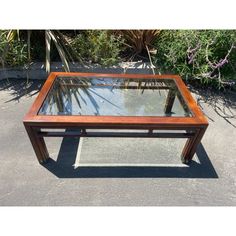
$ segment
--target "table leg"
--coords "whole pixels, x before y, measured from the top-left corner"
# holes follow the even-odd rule
[[[164,111],[166,114],[170,114],[171,113],[175,98],[176,95],[173,89],[170,89],[168,93],[165,106]]]
[[[207,127],[200,127],[202,128],[198,128],[195,132],[195,135],[187,140],[187,141],[182,152],[181,157],[182,161],[184,164],[188,164],[192,159],[196,151],[198,144],[200,143],[203,136],[205,132],[206,128]]]
[[[27,125],[25,125],[25,127],[32,145],[38,160],[40,164],[46,162],[49,157],[49,154],[43,137],[39,137],[37,134],[37,132],[41,129],[37,128]]]

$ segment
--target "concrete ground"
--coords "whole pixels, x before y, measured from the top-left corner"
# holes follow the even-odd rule
[[[0,142],[0,206],[36,206],[41,205],[48,206],[59,205],[74,206],[78,205],[86,206],[209,206],[236,205],[236,94],[232,92],[222,95],[222,93],[214,94],[208,91],[191,91],[208,118],[210,124],[193,160],[190,166],[183,165],[180,160],[181,149],[184,144],[184,140],[163,139],[150,139],[84,138],[80,140],[76,138],[50,138],[46,139],[51,158],[50,162],[43,166],[38,163],[29,140],[22,123],[22,119],[34,100],[43,81],[30,81],[27,86],[24,79],[12,79],[8,81],[4,80],[0,81],[0,125],[1,129]]]

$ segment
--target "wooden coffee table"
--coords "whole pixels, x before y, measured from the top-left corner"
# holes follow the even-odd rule
[[[44,163],[50,157],[45,144],[44,137],[59,137],[72,136],[79,137],[116,137],[163,138],[186,138],[187,140],[182,152],[181,159],[183,163],[188,163],[192,158],[203,136],[208,125],[207,121],[203,114],[180,77],[176,75],[121,74],[77,73],[52,72],[49,76],[29,111],[24,118],[23,122],[39,162]]]

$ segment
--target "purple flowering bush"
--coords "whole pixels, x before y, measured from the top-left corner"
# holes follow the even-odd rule
[[[236,30],[163,30],[155,42],[155,46],[157,50],[157,53],[153,59],[160,69],[166,72],[180,74],[184,79],[198,81],[203,84],[207,84],[216,85],[217,87],[234,86],[236,82],[236,75],[235,71],[236,65]]]

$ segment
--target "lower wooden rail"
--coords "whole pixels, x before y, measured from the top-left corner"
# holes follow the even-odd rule
[[[183,133],[170,132],[166,133],[162,132],[157,133],[149,132],[146,133],[136,132],[94,132],[66,131],[62,132],[55,131],[40,131],[36,134],[41,137],[125,137],[130,138],[134,137],[147,138],[190,138],[194,136],[194,133],[187,133],[181,132]]]

